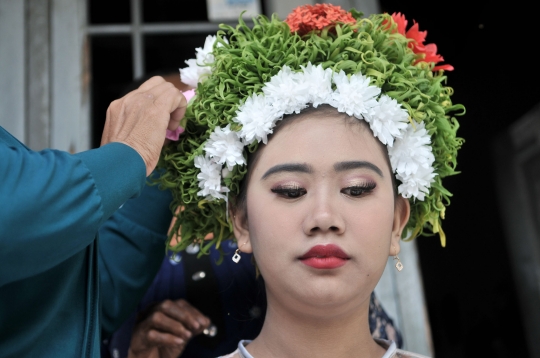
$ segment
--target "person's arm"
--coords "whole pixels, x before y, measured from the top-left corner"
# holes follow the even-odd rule
[[[55,150],[46,150],[39,152],[33,152],[22,146],[10,146],[0,141],[0,286],[41,273],[63,261],[88,246],[94,239],[99,227],[121,205],[131,197],[138,195],[144,186],[146,166],[138,152],[125,144],[113,143],[75,155]]]
[[[55,266],[90,244],[94,238],[100,225],[127,199],[139,193],[144,184],[144,178],[153,171],[157,163],[167,129],[175,131],[185,112],[187,101],[180,91],[160,77],[153,77],[141,85],[138,89],[111,103],[108,109],[100,148],[75,155],[52,150],[33,153],[0,127],[0,286],[40,273]]]
[[[156,186],[146,185],[139,198],[129,200],[99,229],[99,254],[100,288],[102,299],[102,331],[104,337],[112,334],[135,309],[137,305],[151,284],[161,265],[166,249],[165,242],[172,215],[169,206],[173,198],[169,190],[163,191]]]

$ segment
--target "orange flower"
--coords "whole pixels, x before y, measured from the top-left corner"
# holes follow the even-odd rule
[[[397,25],[397,32],[403,35],[407,38],[414,41],[409,42],[408,47],[412,49],[414,53],[420,55],[415,63],[424,62],[437,64],[438,63],[444,61],[444,59],[441,55],[437,54],[437,46],[434,44],[424,44],[427,35],[427,31],[420,31],[418,23],[414,22],[414,25],[407,31],[405,31],[408,22],[403,14],[399,13],[393,13],[392,18]],[[433,71],[444,70],[450,71],[454,69],[452,65],[447,64],[443,65],[434,66]]]
[[[337,23],[356,23],[356,21],[350,13],[344,10],[340,6],[336,6],[329,4],[318,4],[314,5],[306,5],[295,8],[287,17],[285,21],[289,26],[292,32],[296,32],[301,36],[306,34],[313,30],[321,30],[329,26],[333,26]]]

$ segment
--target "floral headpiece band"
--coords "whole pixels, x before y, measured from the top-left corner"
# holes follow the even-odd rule
[[[407,21],[403,15],[373,15],[366,20],[357,11],[346,12],[337,6],[319,4],[299,7],[283,22],[274,17],[270,20],[260,16],[251,30],[242,22],[235,28],[224,25],[218,35],[208,37],[203,48],[198,48],[196,59],[187,60],[188,67],[180,70],[182,82],[196,88],[196,95],[189,103],[185,131],[176,144],[166,147],[159,165],[167,169],[159,183],[173,191],[173,209],[181,208],[173,231],[181,234],[182,240],[173,250],[181,250],[191,243],[211,237],[203,247],[202,253],[231,235],[232,229],[227,217],[227,200],[230,192],[236,195],[245,172],[247,153],[255,150],[261,141],[265,144],[275,125],[284,115],[301,112],[306,107],[327,104],[348,115],[367,122],[375,136],[387,147],[392,169],[399,183],[398,193],[411,201],[411,218],[407,226],[406,239],[423,234],[438,233],[444,247],[445,237],[440,224],[451,195],[441,184],[441,178],[455,173],[457,151],[463,142],[455,134],[459,124],[449,113],[464,107],[450,103],[451,88],[443,86],[444,72],[453,69],[450,65],[435,65],[443,60],[434,44],[424,45],[426,33],[419,31],[417,22],[406,32]]]
[[[201,170],[197,177],[201,189],[197,194],[209,200],[225,199],[229,189],[222,185],[221,175],[231,173],[236,165],[245,165],[246,161],[243,154],[244,148],[255,142],[267,144],[267,136],[272,133],[275,125],[285,115],[300,112],[310,104],[315,108],[322,104],[327,104],[349,115],[366,121],[377,138],[387,146],[391,164],[397,179],[401,181],[397,191],[404,197],[423,200],[435,175],[433,165],[435,160],[430,143],[430,136],[425,129],[423,123],[409,122],[408,112],[399,105],[395,99],[381,93],[380,88],[370,85],[370,78],[359,73],[348,76],[342,71],[335,73],[330,69],[323,69],[322,65],[314,66],[309,62],[306,67],[301,66],[302,71],[294,72],[286,65],[262,87],[262,94],[254,93],[239,107],[233,121],[241,125],[240,131],[231,130],[230,124],[224,127],[216,127],[204,146],[205,155],[195,157],[195,166]]]

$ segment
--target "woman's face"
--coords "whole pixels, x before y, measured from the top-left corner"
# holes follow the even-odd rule
[[[266,286],[269,303],[286,305],[294,309],[321,313],[320,307],[342,309],[344,314],[351,308],[368,304],[369,297],[383,272],[388,256],[398,253],[400,235],[409,215],[408,201],[394,197],[390,170],[380,145],[366,127],[345,121],[341,115],[302,115],[276,133],[265,147],[260,148],[259,158],[251,169],[247,192],[247,221],[242,221],[238,214],[235,220],[235,234],[243,252],[253,252]]]

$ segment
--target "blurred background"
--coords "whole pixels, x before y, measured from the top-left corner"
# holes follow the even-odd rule
[[[428,30],[427,43],[436,43],[446,62],[456,67],[454,72],[448,72],[448,85],[454,88],[453,102],[466,105],[467,114],[459,119],[461,126],[458,134],[467,140],[458,156],[460,175],[444,180],[455,196],[443,224],[447,237],[447,246],[442,248],[438,238],[420,238],[410,245],[414,251],[411,260],[418,260],[418,266],[409,264],[419,277],[408,287],[416,287],[410,293],[394,282],[392,287],[400,288],[392,295],[403,304],[391,312],[406,321],[416,301],[423,310],[419,329],[403,329],[405,342],[420,331],[429,353],[437,357],[540,357],[540,154],[540,72],[537,68],[538,20],[528,1],[518,0],[496,6],[491,0],[459,1],[338,0],[330,3],[349,9],[353,6],[367,14],[378,12],[402,12],[410,22],[417,21],[421,30]],[[277,14],[283,19],[294,7],[310,2],[305,0],[213,0],[188,2],[177,0],[0,0],[0,124],[32,149],[52,148],[76,152],[99,146],[106,109],[111,101],[121,96],[132,81],[153,74],[177,73],[186,59],[194,57],[194,49],[203,45],[207,35],[216,33],[220,22],[234,23],[242,7],[250,8],[247,19],[254,13]],[[382,297],[383,304],[391,306],[390,298]]]

